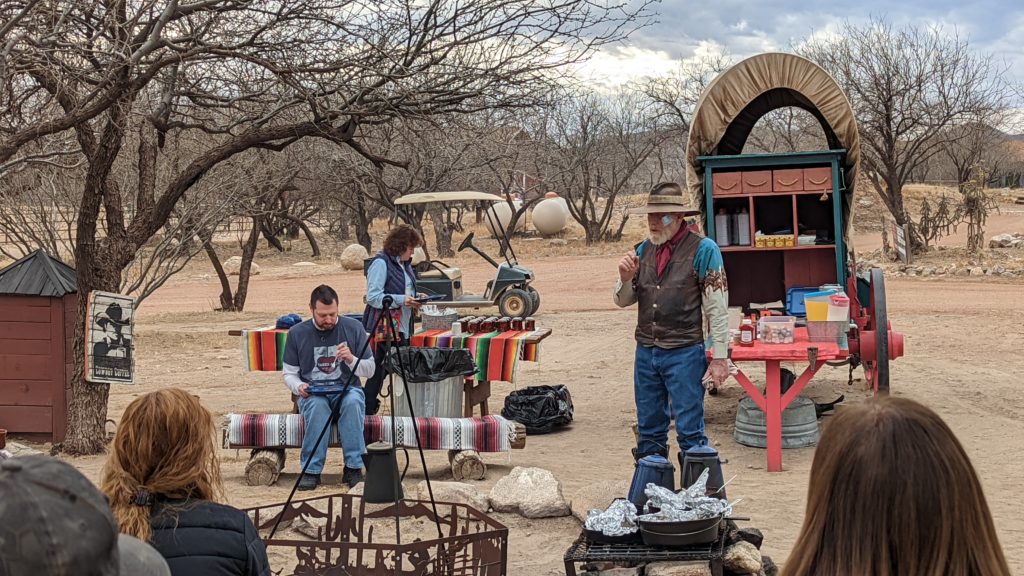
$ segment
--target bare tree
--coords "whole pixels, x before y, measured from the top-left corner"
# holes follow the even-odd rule
[[[535,154],[538,172],[543,180],[566,197],[570,215],[584,228],[587,244],[610,239],[617,198],[621,193],[637,189],[636,179],[642,168],[668,140],[677,134],[647,98],[635,91],[622,91],[610,97],[576,90],[570,93],[547,115],[542,139],[538,139],[539,148]]]
[[[24,157],[24,146],[54,135],[67,135],[86,162],[76,220],[75,259],[80,292],[119,289],[125,268],[171,217],[180,198],[217,165],[251,148],[281,150],[305,137],[321,138],[374,157],[358,140],[357,127],[389,122],[393,118],[469,113],[488,107],[529,107],[556,81],[565,64],[583,60],[596,46],[620,39],[647,20],[647,2],[596,5],[584,0],[469,0],[456,4],[441,1],[395,0],[356,3],[349,0],[205,0],[201,2],[44,2],[25,0],[0,5],[3,50],[0,54],[0,166]],[[108,386],[83,381],[85,301],[83,297],[75,339],[75,373],[71,387],[68,436],[62,448],[69,453],[93,453],[104,450]],[[161,151],[171,136],[198,144],[189,159],[170,159]],[[132,167],[132,187],[126,190],[114,175],[119,164]],[[49,158],[59,158],[64,148],[48,150]],[[107,233],[98,235],[101,211]]]
[[[861,137],[861,154],[866,176],[899,225],[908,225],[912,248],[918,249],[925,244],[904,203],[903,187],[922,164],[940,151],[950,127],[962,125],[1001,106],[1007,93],[1004,71],[991,55],[975,53],[956,32],[936,27],[909,26],[897,29],[882,19],[873,19],[864,26],[846,22],[834,37],[806,40],[797,50],[820,65],[833,76],[846,93],[856,114]]]
[[[693,114],[700,97],[712,80],[735,63],[733,58],[726,54],[714,54],[683,62],[668,76],[651,78],[640,88],[655,105],[657,110],[669,117],[668,122],[675,125],[684,138],[689,129]]]

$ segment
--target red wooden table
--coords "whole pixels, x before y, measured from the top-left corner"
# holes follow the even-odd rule
[[[765,362],[766,384],[764,394],[757,388],[739,366],[735,378],[766,416],[767,448],[767,467],[770,472],[782,471],[782,412],[800,393],[826,361],[833,361],[846,358],[849,352],[834,342],[813,342],[809,340],[806,328],[795,328],[794,344],[767,344],[758,339],[753,346],[732,346],[731,357],[734,363],[747,362]],[[808,362],[808,366],[785,394],[781,394],[781,364],[783,362]]]

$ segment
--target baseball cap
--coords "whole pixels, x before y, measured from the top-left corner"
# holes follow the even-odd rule
[[[164,575],[170,574],[166,562],[149,544],[130,537],[119,538],[116,522],[105,497],[93,484],[72,466],[60,460],[44,456],[25,456],[0,461],[0,560],[0,576],[74,575],[91,576]]]

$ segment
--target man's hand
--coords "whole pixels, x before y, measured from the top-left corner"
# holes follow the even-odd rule
[[[307,383],[303,383],[299,386],[298,391],[298,393],[300,397],[304,398],[308,398],[309,396],[309,392],[308,394],[307,389],[309,385]]]
[[[414,309],[420,309],[424,303],[418,301],[414,299],[416,297],[410,296],[405,297],[404,305]]]
[[[631,282],[634,277],[637,273],[639,269],[639,257],[634,253],[627,253],[619,263],[618,268],[620,278],[623,283]]]
[[[730,374],[728,363],[728,359],[713,359],[709,364],[706,375],[710,373],[711,379],[709,392],[716,395],[718,388],[724,385]]]
[[[346,365],[352,362],[355,358],[348,347],[347,343],[341,343],[336,350],[336,358],[340,361],[345,363]]]

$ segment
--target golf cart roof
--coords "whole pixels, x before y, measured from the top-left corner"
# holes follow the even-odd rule
[[[477,201],[485,201],[496,202],[505,201],[501,197],[491,193],[471,191],[452,191],[450,192],[437,192],[409,194],[401,197],[395,200],[395,205],[404,205],[434,202]]]

